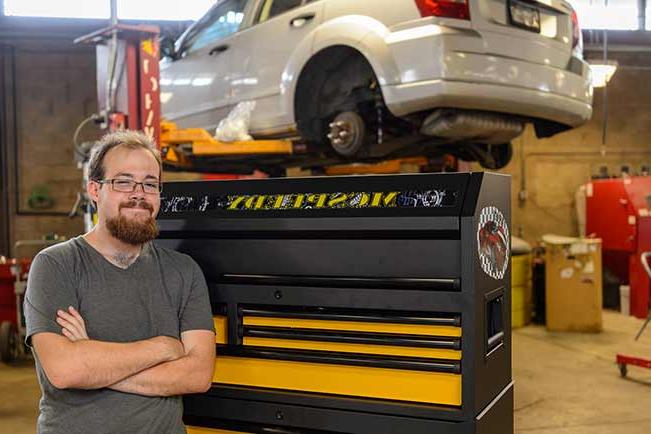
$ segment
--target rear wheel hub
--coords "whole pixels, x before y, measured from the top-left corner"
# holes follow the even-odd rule
[[[354,112],[343,112],[336,116],[334,120],[329,124],[330,130],[327,136],[333,149],[340,155],[347,157],[353,156],[363,147],[366,137],[366,127],[364,122],[360,115]]]

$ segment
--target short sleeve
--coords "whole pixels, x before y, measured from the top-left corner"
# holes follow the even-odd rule
[[[191,330],[209,330],[214,331],[214,325],[207,284],[203,273],[198,265],[194,260],[190,260],[192,271],[192,279],[187,300],[182,310],[180,321],[180,331],[183,332]]]
[[[61,327],[56,323],[57,309],[65,310],[70,306],[78,308],[78,300],[76,294],[76,289],[73,285],[73,279],[62,265],[47,253],[40,253],[34,259],[30,267],[27,283],[27,287],[24,302],[24,312],[26,324],[26,343],[31,346],[31,337],[35,334],[42,332],[49,332],[61,334]]]

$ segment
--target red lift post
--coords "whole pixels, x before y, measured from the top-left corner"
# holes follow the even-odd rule
[[[142,130],[160,144],[160,120],[159,57],[159,30],[158,26],[114,24],[108,27],[76,39],[74,43],[87,43],[96,45],[97,84],[100,115],[104,123],[103,127],[109,131],[124,129]]]

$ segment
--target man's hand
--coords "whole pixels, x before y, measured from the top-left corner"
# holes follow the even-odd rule
[[[85,322],[77,310],[70,306],[68,308],[68,312],[61,310],[57,310],[57,322],[62,328],[62,332],[70,341],[74,342],[82,340],[88,340],[89,338],[86,331]]]
[[[215,363],[215,336],[213,332],[208,330],[191,330],[182,332],[181,339],[187,355],[174,361],[160,364],[136,374],[108,387],[121,392],[150,396],[171,396],[192,393],[204,393],[211,387]]]

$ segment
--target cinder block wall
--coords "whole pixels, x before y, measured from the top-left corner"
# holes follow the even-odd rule
[[[8,172],[10,223],[10,248],[19,240],[39,239],[48,234],[57,234],[71,237],[83,232],[83,222],[81,217],[70,219],[66,214],[71,210],[81,186],[81,171],[76,168],[72,138],[76,126],[85,118],[97,110],[94,47],[72,45],[72,38],[7,40],[3,51],[5,67],[9,72],[5,77],[5,85],[13,99],[5,104],[6,110],[11,112],[8,117],[13,120],[8,126],[11,131],[6,142],[9,168]],[[52,200],[51,206],[39,207],[35,200],[40,193]],[[83,139],[95,139],[96,133],[91,124],[80,137]],[[29,250],[10,252],[14,255],[31,255]]]

